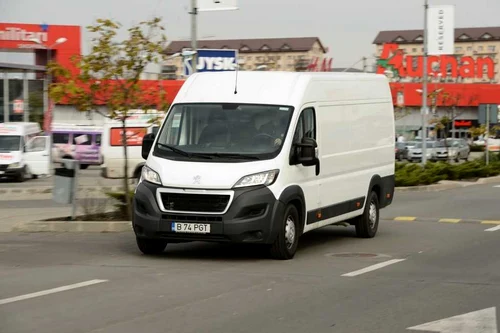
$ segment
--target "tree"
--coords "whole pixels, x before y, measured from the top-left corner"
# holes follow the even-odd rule
[[[121,27],[120,23],[107,19],[98,19],[94,25],[86,27],[89,32],[96,35],[91,40],[91,48],[89,54],[74,57],[73,62],[76,69],[65,68],[55,63],[49,65],[51,72],[56,80],[50,87],[50,96],[56,102],[65,101],[76,106],[79,111],[100,113],[105,117],[120,121],[122,126],[122,137],[124,157],[124,176],[123,183],[125,192],[126,216],[129,220],[131,216],[131,202],[128,173],[128,161],[126,121],[135,110],[146,112],[152,109],[167,110],[168,106],[163,89],[154,88],[144,89],[141,83],[141,76],[145,71],[147,65],[165,60],[164,50],[167,40],[159,17],[151,20],[142,22],[128,29],[128,38],[121,40],[117,40],[118,31]],[[108,113],[104,114],[98,110],[98,106],[106,106]],[[152,105],[151,99],[156,98],[156,105]]]

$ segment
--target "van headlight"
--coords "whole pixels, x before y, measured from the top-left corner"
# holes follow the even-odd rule
[[[10,169],[16,169],[21,168],[21,163],[17,162],[15,163],[9,164],[7,168]]]
[[[276,180],[279,172],[279,170],[271,170],[264,172],[253,174],[242,177],[234,186],[234,188],[238,188],[254,186],[262,185],[269,186],[273,184]]]
[[[161,181],[159,174],[150,168],[146,166],[144,166],[141,171],[141,178],[139,182],[143,181],[143,180],[148,182],[160,185],[162,184]]]

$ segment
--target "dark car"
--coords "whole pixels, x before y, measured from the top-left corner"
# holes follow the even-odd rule
[[[395,159],[399,161],[403,161],[403,160],[408,158],[408,150],[407,143],[403,142],[396,142],[395,147]]]

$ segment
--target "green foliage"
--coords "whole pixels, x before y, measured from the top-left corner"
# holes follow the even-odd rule
[[[105,195],[110,198],[114,200],[115,203],[112,205],[116,208],[116,212],[121,218],[125,219],[128,219],[128,212],[127,199],[125,193],[127,192],[106,192]],[[131,201],[134,195],[134,191],[132,190],[130,191],[129,192],[129,200]]]
[[[500,175],[500,155],[496,153],[496,156],[490,158],[490,165],[486,165],[485,158],[459,164],[453,164],[442,162],[428,162],[424,167],[419,164],[405,163],[396,163],[396,173],[395,171],[396,186],[413,186],[434,184],[442,180],[467,180],[495,176]]]

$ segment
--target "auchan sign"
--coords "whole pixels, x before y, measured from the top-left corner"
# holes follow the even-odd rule
[[[451,76],[453,78],[482,78],[486,75],[490,79],[494,79],[495,75],[494,70],[495,64],[493,59],[488,57],[479,57],[475,59],[468,56],[464,56],[459,60],[453,56],[446,56],[428,56],[428,72],[433,74],[442,73],[443,77]],[[423,57],[406,55],[399,48],[398,44],[384,44],[383,50],[379,60],[377,62],[377,73],[382,74],[388,70],[392,71],[395,76],[404,78],[408,77],[413,78],[419,78],[423,76]]]

